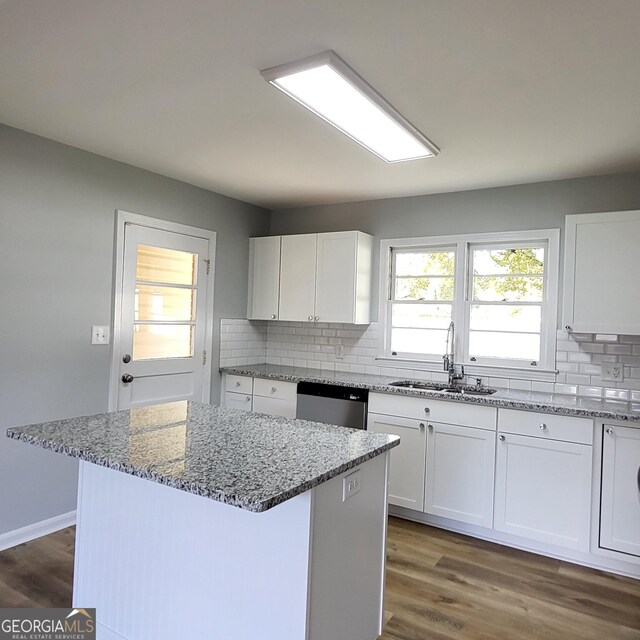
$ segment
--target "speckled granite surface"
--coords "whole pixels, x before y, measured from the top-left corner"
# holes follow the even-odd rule
[[[568,395],[506,390],[499,389],[495,394],[489,396],[459,395],[453,396],[447,392],[390,387],[389,383],[399,379],[398,377],[387,377],[362,374],[335,372],[278,365],[257,364],[240,367],[221,368],[221,371],[232,374],[259,377],[296,382],[303,381],[325,383],[363,388],[373,391],[400,395],[429,397],[461,402],[469,402],[484,405],[607,419],[640,422],[640,404],[614,400],[606,400]]]
[[[7,429],[8,437],[255,512],[265,511],[330,479],[398,445],[399,437],[286,418],[263,415],[190,402],[176,402],[112,413],[107,413]]]

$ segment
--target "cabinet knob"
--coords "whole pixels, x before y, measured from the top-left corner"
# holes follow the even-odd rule
[[[250,396],[246,396],[246,401],[249,402],[251,401],[252,397]]]
[[[500,435],[499,438],[500,441],[504,442],[506,439],[507,438],[503,435]]]
[[[309,321],[313,321],[313,316],[311,315],[309,315],[308,318]]]
[[[271,388],[271,393],[276,393],[277,389],[275,386]]]
[[[435,427],[431,424],[428,424],[428,428],[430,432],[433,432],[434,428]]]
[[[236,388],[241,386],[241,382],[240,381],[236,381],[235,386]]]
[[[274,319],[278,318],[277,317],[277,316],[276,314],[272,314],[271,318]]]
[[[565,325],[564,329],[569,332],[570,330],[571,332],[572,328],[569,324]]]
[[[540,423],[539,428],[544,431],[545,429],[546,431],[547,427],[546,423]]]
[[[430,412],[430,408],[427,406],[425,406],[424,410],[425,414],[429,414]]]
[[[425,424],[424,423],[420,423],[419,426],[421,431],[424,431],[425,427]]]
[[[315,316],[315,318],[314,318],[316,322],[319,321],[319,316]]]
[[[606,433],[609,435],[614,435],[614,431],[613,428],[609,427],[607,428],[606,429]]]

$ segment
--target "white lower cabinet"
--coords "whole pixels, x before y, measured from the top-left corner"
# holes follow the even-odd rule
[[[492,528],[493,520],[494,465],[495,457],[495,431],[471,427],[437,423],[429,423],[427,432],[425,498],[424,512],[431,514],[484,527]]]
[[[367,429],[372,432],[398,435],[401,439],[400,445],[391,450],[390,461],[388,497],[391,504],[415,510],[422,511],[424,503],[424,486],[426,447],[426,422],[416,419],[369,413]]]
[[[233,408],[248,411],[252,411],[252,396],[250,395],[226,391],[224,395],[224,406],[227,408]]]
[[[592,447],[588,445],[506,433],[500,433],[497,447],[494,524],[496,530],[551,544],[581,551],[589,552],[592,454]]]
[[[600,527],[600,547],[633,555],[640,556],[640,428],[605,425],[603,436],[603,450]]]

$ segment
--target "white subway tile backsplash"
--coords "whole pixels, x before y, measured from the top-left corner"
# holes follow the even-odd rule
[[[378,352],[378,323],[366,326],[322,323],[249,321],[245,319],[222,319],[220,330],[220,366],[263,363],[281,364],[335,371],[377,374],[396,379],[409,378],[447,382],[446,372],[431,372],[397,366],[386,366],[376,359]],[[585,395],[592,397],[605,397],[640,402],[640,336],[618,336],[601,340],[592,334],[571,334],[559,329],[556,354],[557,382],[533,382],[516,378],[489,378],[486,382],[493,387]],[[618,383],[601,381],[601,364],[616,362],[624,366],[625,379]],[[336,357],[341,344],[344,357]]]

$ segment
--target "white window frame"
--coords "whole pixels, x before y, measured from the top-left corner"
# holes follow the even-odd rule
[[[456,329],[456,363],[464,364],[466,375],[506,377],[511,376],[525,379],[554,382],[557,372],[555,368],[556,334],[558,315],[559,250],[560,229],[544,229],[509,232],[484,233],[412,238],[384,239],[380,241],[380,274],[379,313],[380,325],[378,355],[376,359],[382,366],[437,372],[443,372],[442,358],[436,355],[422,357],[417,354],[402,354],[392,357],[390,347],[392,267],[392,249],[433,249],[455,247],[455,295],[452,314]],[[468,350],[469,290],[471,285],[470,270],[470,249],[485,245],[498,245],[506,243],[516,246],[535,246],[543,243],[546,248],[543,293],[543,310],[540,359],[535,365],[519,366],[507,361],[469,361]],[[446,347],[443,343],[443,356]]]

